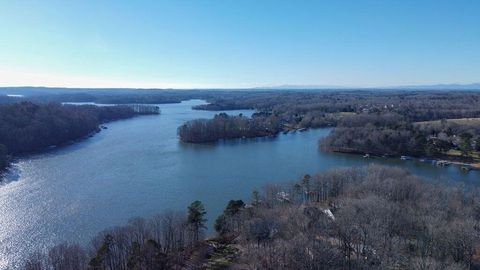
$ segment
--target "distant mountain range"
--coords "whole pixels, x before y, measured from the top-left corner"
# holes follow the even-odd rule
[[[410,89],[431,90],[480,90],[480,83],[474,83],[470,84],[445,84],[425,85],[417,85],[403,86],[391,87],[389,88],[402,89]]]
[[[124,92],[135,93],[142,91],[148,93],[152,90],[174,91],[177,90],[198,90],[202,91],[215,90],[242,90],[246,91],[263,90],[316,90],[438,90],[443,91],[466,90],[476,90],[480,91],[480,83],[473,83],[469,84],[443,84],[421,85],[388,86],[370,87],[341,86],[335,85],[287,85],[269,86],[246,88],[212,88],[208,89],[204,88],[192,89],[174,89],[170,88],[166,89],[126,88],[74,88],[52,87],[33,87],[29,86],[19,87],[0,87],[0,95],[5,94],[19,94],[23,95],[40,94],[54,94],[78,92],[92,92],[105,93],[109,92],[114,93],[120,90]]]
[[[443,84],[421,85],[415,85],[393,86],[371,87],[362,87],[346,86],[324,85],[282,85],[276,86],[258,87],[253,88],[255,89],[269,89],[300,90],[329,89],[388,89],[388,90],[392,89],[421,90],[480,90],[480,83],[473,83],[471,84]]]

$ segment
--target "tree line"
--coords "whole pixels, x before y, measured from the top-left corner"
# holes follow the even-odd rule
[[[249,269],[478,269],[480,250],[480,193],[478,189],[466,190],[461,187],[431,184],[399,168],[374,165],[368,167],[337,169],[312,176],[306,175],[296,183],[278,185],[269,185],[261,192],[254,192],[250,204],[237,208],[238,203],[230,202],[225,211],[219,218],[216,228],[219,234],[242,250],[235,263]]]
[[[126,225],[108,229],[100,233],[92,239],[87,247],[66,242],[55,246],[45,253],[37,252],[30,255],[24,263],[24,270],[82,270],[86,269],[97,270],[151,270],[174,269],[184,269],[189,266],[189,259],[197,248],[200,242],[204,239],[205,219],[206,212],[203,205],[200,201],[194,201],[188,208],[186,213],[179,211],[168,211],[154,216],[148,219],[140,218],[132,218]]]
[[[280,117],[291,124],[298,124],[304,127],[320,127],[325,125],[325,120],[329,120],[335,124],[335,113],[341,112],[378,114],[389,113],[395,113],[405,117],[410,122],[436,120],[454,118],[480,117],[480,93],[476,91],[400,91],[396,90],[386,91],[377,90],[353,91],[327,91],[305,91],[282,91],[236,92],[229,94],[222,94],[208,100],[210,104],[196,106],[197,109],[212,110],[245,109],[255,109],[261,112],[270,112]]]
[[[56,89],[27,87],[25,88],[0,88],[0,93],[13,93],[26,95],[23,98],[37,102],[91,102],[111,104],[144,104],[175,103],[190,99],[206,99],[210,104],[195,106],[195,109],[211,110],[215,111],[237,109],[254,109],[260,112],[270,112],[292,123],[300,124],[304,127],[318,127],[326,124],[325,120],[331,118],[330,123],[336,118],[332,113],[346,112],[361,113],[359,112],[380,113],[387,112],[399,114],[406,117],[409,122],[436,120],[454,118],[480,117],[480,93],[476,91],[438,91],[430,90],[426,91],[374,90],[267,90],[248,91],[242,90],[231,91],[223,90],[171,90],[151,89],[147,90],[135,89],[70,89],[54,88]],[[4,96],[0,95],[0,102],[18,102],[21,98]]]
[[[45,103],[56,102],[93,102],[99,104],[155,104],[178,103],[184,100],[195,98],[201,98],[201,95],[206,96],[203,91],[181,91],[154,89],[103,89],[99,88],[93,89],[71,88],[55,88],[33,87],[9,87],[5,88],[0,88],[0,103],[15,103],[24,100],[28,101]],[[21,94],[21,97],[1,95],[3,94]]]
[[[385,113],[387,114],[361,114],[348,117],[341,120],[333,131],[327,137],[320,139],[320,146],[322,150],[352,153],[367,153],[382,156],[382,155],[393,156],[408,155],[420,157],[447,157],[446,153],[452,149],[460,151],[465,158],[470,158],[470,154],[474,151],[480,150],[480,121],[474,121],[470,122],[465,121],[458,123],[443,119],[437,122],[409,122],[406,117],[398,114]]]
[[[257,121],[274,122],[278,124],[276,131],[304,128],[337,127],[334,136],[342,136],[341,142],[332,144],[331,149],[339,149],[342,144],[342,151],[355,152],[363,152],[371,146],[383,154],[399,154],[398,149],[387,149],[396,145],[400,145],[408,150],[405,154],[420,154],[425,151],[417,151],[417,143],[426,144],[415,136],[429,137],[411,125],[415,122],[460,118],[480,118],[480,93],[475,91],[451,92],[427,91],[266,91],[261,92],[239,92],[224,94],[209,99],[209,104],[195,106],[194,109],[207,110],[255,109],[261,117]],[[215,133],[216,126],[211,125],[204,125],[205,133]],[[362,130],[353,130],[351,123],[355,127],[367,127]],[[388,143],[377,143],[377,137]],[[345,145],[344,141],[347,141],[353,145]],[[479,136],[477,132],[473,137]]]
[[[235,91],[217,90],[184,90],[180,91],[155,89],[149,90],[107,89],[66,89],[31,88],[20,89],[14,88],[1,89],[6,93],[21,93],[26,94],[24,98],[0,96],[0,102],[17,102],[22,99],[28,99],[37,102],[91,102],[113,104],[138,104],[175,103],[190,99],[206,99],[210,104],[194,106],[194,109],[216,111],[221,110],[244,109],[253,109],[264,116],[255,120],[266,122],[254,126],[275,124],[278,131],[303,128],[334,127],[340,125],[344,118],[359,114],[359,118],[352,118],[356,121],[363,121],[361,117],[365,115],[379,116],[396,115],[401,116],[401,120],[409,123],[435,120],[461,118],[475,118],[480,117],[480,93],[476,91],[436,91],[364,90],[263,90],[250,91],[240,90]],[[211,133],[208,139],[203,138],[198,141],[215,141],[218,126],[206,124],[206,120],[199,120],[196,129],[203,129],[202,133]],[[228,132],[223,132],[224,136],[219,138],[233,138],[246,136],[237,131],[235,136]],[[266,135],[263,131],[252,128],[247,134]],[[386,131],[373,130],[381,137],[384,133],[388,134],[393,127],[388,126]],[[409,132],[409,127],[402,127],[401,132]]]

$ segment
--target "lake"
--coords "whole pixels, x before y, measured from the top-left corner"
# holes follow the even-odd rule
[[[280,135],[275,138],[266,138],[228,141],[215,144],[193,145],[179,142],[175,130],[185,121],[197,118],[211,118],[216,112],[190,110],[191,106],[204,103],[199,100],[191,100],[176,104],[159,105],[162,111],[161,115],[143,116],[105,124],[108,128],[91,138],[44,153],[22,158],[14,164],[13,171],[0,186],[0,269],[4,269],[33,251],[44,249],[66,240],[86,244],[91,237],[107,227],[124,224],[130,218],[136,216],[148,217],[168,209],[183,210],[194,200],[201,200],[207,209],[210,225],[230,199],[240,199],[249,200],[252,189],[260,189],[268,182],[283,182],[299,178],[306,173],[313,173],[341,166],[362,166],[372,162],[403,167],[432,181],[459,182],[468,185],[478,185],[480,178],[479,172],[463,172],[456,166],[439,168],[427,163],[378,158],[368,159],[353,155],[319,152],[317,139],[328,134],[329,129],[319,129]],[[250,115],[254,111],[229,111],[226,113]]]

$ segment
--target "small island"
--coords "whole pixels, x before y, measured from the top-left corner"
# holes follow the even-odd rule
[[[215,115],[213,119],[198,119],[187,122],[178,128],[178,133],[181,140],[185,142],[197,143],[214,142],[223,139],[246,138],[273,136],[280,132],[279,123],[276,119],[263,116],[253,116],[249,118],[242,115],[234,116],[230,116],[225,113],[221,113],[216,115]]]

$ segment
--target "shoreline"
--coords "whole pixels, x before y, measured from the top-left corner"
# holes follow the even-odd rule
[[[325,152],[340,153],[354,155],[363,155],[364,158],[382,158],[395,159],[397,158],[405,161],[414,160],[418,162],[431,162],[433,166],[440,167],[445,167],[451,165],[459,166],[463,170],[467,171],[472,170],[480,171],[480,161],[471,161],[463,159],[459,159],[458,157],[453,157],[445,155],[444,156],[426,157],[415,157],[399,155],[383,155],[366,153],[355,149],[349,150],[320,150]]]
[[[10,169],[15,161],[21,158],[32,156],[39,154],[43,154],[53,150],[75,144],[88,139],[94,136],[99,133],[103,130],[106,130],[105,124],[116,121],[132,119],[140,116],[155,115],[160,115],[158,114],[147,114],[137,113],[131,117],[115,119],[111,121],[100,122],[98,126],[93,130],[87,134],[82,136],[78,138],[72,139],[68,141],[57,144],[44,147],[44,148],[33,151],[20,153],[15,155],[11,154],[7,162],[7,166],[0,170],[0,183],[3,183],[7,174],[8,174]]]

